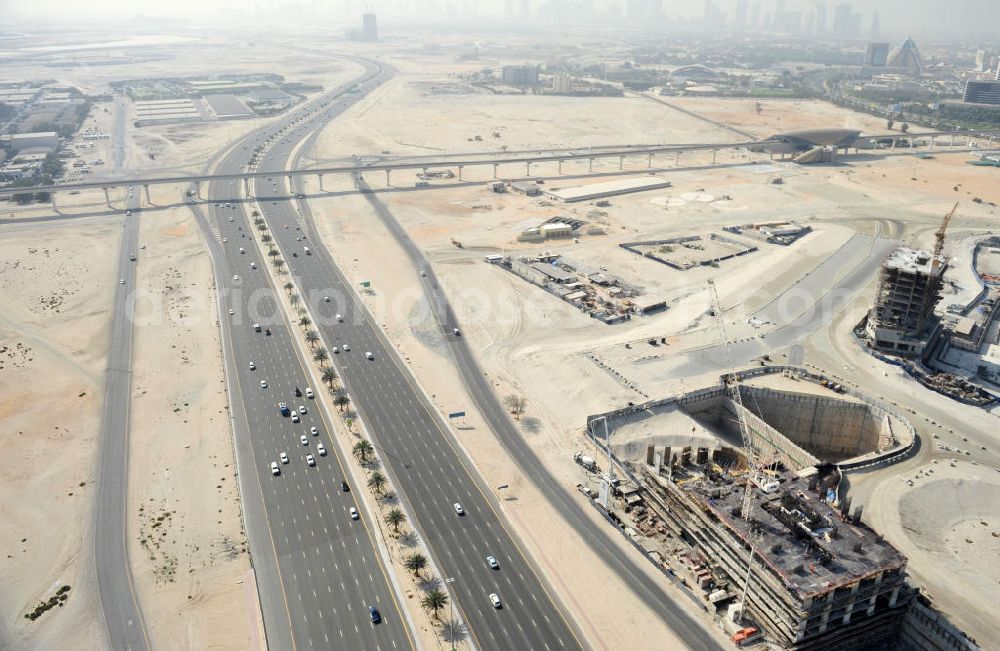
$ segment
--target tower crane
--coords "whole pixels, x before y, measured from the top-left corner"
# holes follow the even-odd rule
[[[713,280],[709,280],[708,284],[712,308],[719,323],[721,340],[721,344],[726,356],[726,360],[729,371],[724,378],[724,383],[731,399],[735,403],[744,452],[748,468],[747,481],[741,508],[741,517],[749,522],[751,518],[753,506],[753,494],[755,486],[759,481],[761,476],[761,463],[752,443],[752,431],[745,415],[746,410],[743,403],[731,347],[726,331],[717,290]]]
[[[933,251],[932,266],[932,270],[936,270],[940,263],[940,258],[943,251],[946,231],[949,224],[956,212],[960,202],[956,202],[952,209],[945,215],[939,228],[935,234],[935,243]]]

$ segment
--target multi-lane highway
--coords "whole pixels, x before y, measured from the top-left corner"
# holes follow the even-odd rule
[[[595,528],[593,522],[565,488],[551,475],[512,422],[480,368],[465,337],[448,336],[448,346],[462,379],[473,401],[501,443],[528,479],[534,483],[553,507],[583,541],[616,572],[623,582],[677,634],[692,649],[718,649],[717,645],[699,622],[689,615],[684,604],[678,604],[609,538],[607,531]],[[358,179],[358,185],[390,232],[410,258],[415,270],[420,270],[424,293],[445,336],[457,325],[457,318],[431,267],[420,250],[385,205],[368,187],[362,179]]]
[[[383,463],[438,567],[446,579],[475,645],[484,649],[576,649],[584,646],[488,499],[477,475],[454,445],[451,435],[364,307],[312,228],[309,218],[284,199],[292,190],[284,185],[285,175],[277,174],[256,180],[253,193],[329,351],[339,372],[362,419],[382,454]],[[316,121],[292,129],[261,159],[260,168],[283,169],[296,143],[311,136],[323,123]],[[497,593],[503,607],[495,608],[488,595]],[[489,567],[487,556],[497,558],[499,569]],[[461,504],[463,514],[458,514],[455,504]]]
[[[252,239],[257,231],[244,205],[232,202],[238,190],[231,182],[210,185],[208,215],[199,215],[208,238],[216,274],[231,407],[245,520],[269,646],[276,649],[337,648],[385,650],[415,648],[408,623],[366,516],[353,521],[348,509],[362,510],[356,488],[348,475],[320,404],[304,395],[308,386],[316,393],[325,389],[311,384],[293,338],[302,335],[286,319],[275,297],[276,290],[268,277],[268,261]],[[235,144],[216,166],[221,170],[243,169],[257,144],[277,144],[272,136],[311,108],[306,106]],[[298,424],[278,413],[277,403],[285,401],[290,409],[306,408]],[[384,619],[376,626],[370,621],[369,606],[376,606]],[[333,116],[341,105],[333,99],[320,112]],[[278,462],[281,474],[274,477],[269,464]],[[378,70],[366,69],[361,80],[376,74]],[[349,83],[327,95],[340,96]],[[346,479],[353,490],[343,491],[340,483]],[[313,455],[315,466],[306,465],[307,454]],[[319,445],[325,446],[326,456],[319,454]],[[288,464],[282,463],[281,453],[288,456]]]
[[[141,609],[134,592],[127,540],[127,514],[129,421],[131,394],[131,368],[133,333],[132,310],[135,286],[135,263],[131,258],[138,250],[138,215],[134,213],[125,215],[118,264],[119,278],[116,282],[98,453],[98,471],[96,477],[96,499],[93,537],[97,588],[110,648],[136,650],[147,649],[149,645]],[[129,188],[127,206],[134,209],[138,206],[136,189]]]

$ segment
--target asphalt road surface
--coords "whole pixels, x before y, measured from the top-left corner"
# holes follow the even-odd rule
[[[120,282],[116,283],[102,414],[101,433],[99,440],[94,531],[94,547],[97,587],[110,648],[135,650],[148,649],[149,645],[141,609],[134,592],[127,543],[127,515],[129,420],[131,395],[131,367],[133,332],[132,311],[135,286],[135,262],[130,260],[130,255],[138,253],[138,215],[134,212],[124,217],[118,267]],[[128,208],[138,207],[138,189],[133,186],[128,189]]]
[[[220,298],[220,314],[246,529],[250,545],[269,647],[273,649],[337,648],[386,650],[415,648],[407,624],[366,517],[352,521],[348,509],[362,510],[353,487],[321,409],[304,394],[308,386],[317,392],[325,389],[311,385],[292,337],[302,335],[284,319],[264,265],[268,264],[252,239],[254,226],[243,204],[231,202],[238,193],[235,182],[211,184],[208,189],[208,216],[199,215],[210,241]],[[306,106],[237,143],[219,162],[219,171],[238,171],[244,168],[254,147],[305,111]],[[290,409],[307,408],[297,424],[279,414],[277,403],[285,401]],[[377,626],[370,623],[369,605],[376,606],[384,619]],[[281,475],[272,475],[270,463],[278,462]],[[353,490],[345,493],[340,484],[346,477]],[[280,462],[282,452],[288,456],[288,464]],[[310,453],[316,466],[306,465]],[[325,457],[319,453],[320,443],[326,448]]]
[[[296,211],[281,172],[254,182],[253,191],[300,294],[311,309],[317,327],[358,412],[379,449],[386,470],[448,585],[474,644],[481,649],[576,649],[584,647],[511,535],[464,458],[453,445],[453,439],[402,363],[311,229],[306,216]],[[324,110],[324,115],[300,123],[270,140],[271,145],[257,165],[258,169],[285,169],[297,144],[312,137],[323,124],[391,74],[386,69],[358,87],[359,94]],[[495,608],[488,597],[494,592],[501,598],[501,608]],[[490,569],[486,556],[496,557],[500,569]],[[238,172],[236,165],[226,165],[220,172]],[[340,350],[345,342],[351,350],[333,354],[334,345]],[[457,514],[454,503],[462,504],[463,515]],[[234,197],[235,186],[223,193]]]
[[[419,249],[384,204],[359,179],[359,185],[383,222],[408,254],[416,270],[421,270],[421,280],[425,294],[441,327],[461,376],[476,406],[490,425],[494,433],[526,477],[534,483],[580,539],[584,541],[611,567],[627,586],[647,604],[692,649],[718,649],[717,645],[699,622],[688,614],[687,604],[679,605],[611,540],[609,532],[597,527],[561,483],[551,475],[514,425],[477,363],[464,337],[451,335],[452,329],[458,326],[457,319],[429,264]]]

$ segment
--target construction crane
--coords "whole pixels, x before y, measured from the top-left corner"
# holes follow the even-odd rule
[[[721,336],[721,344],[726,356],[726,361],[730,371],[724,378],[724,383],[731,399],[735,403],[744,452],[748,468],[747,481],[741,508],[741,517],[749,522],[751,518],[753,506],[752,500],[754,489],[761,476],[761,467],[760,460],[752,444],[752,432],[746,417],[746,410],[743,404],[730,343],[725,328],[724,320],[722,316],[721,306],[714,280],[709,280],[708,284],[712,308],[719,324]]]
[[[750,524],[749,538],[751,545],[746,574],[739,606],[740,617],[744,616],[754,565],[754,557],[758,543],[762,538],[759,531],[755,532],[751,521],[753,506],[753,494],[755,487],[761,476],[761,462],[752,444],[752,432],[746,417],[731,347],[725,328],[720,301],[714,281],[709,279],[708,284],[712,309],[719,323],[721,343],[730,372],[724,378],[724,382],[732,400],[735,404],[748,471],[746,484],[741,507],[741,517]]]
[[[932,266],[932,270],[936,271],[940,263],[940,259],[943,251],[946,231],[949,224],[956,212],[960,202],[956,202],[952,209],[945,215],[939,228],[935,235],[935,243],[933,251]]]

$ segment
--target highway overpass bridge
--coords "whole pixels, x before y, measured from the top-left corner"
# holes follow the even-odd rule
[[[309,176],[318,178],[320,192],[324,192],[323,176],[364,174],[383,171],[389,184],[392,171],[414,169],[424,172],[454,168],[460,181],[464,168],[493,166],[493,178],[499,178],[500,165],[525,165],[525,177],[530,176],[532,164],[557,163],[561,175],[563,162],[588,161],[591,172],[595,160],[618,159],[619,170],[624,171],[625,159],[646,158],[647,168],[652,168],[655,156],[673,156],[675,165],[679,163],[682,154],[696,152],[711,152],[714,165],[718,152],[742,149],[780,155],[791,154],[788,143],[777,137],[772,139],[728,143],[637,145],[612,146],[558,150],[530,150],[501,153],[491,152],[390,158],[379,156],[354,157],[346,163],[289,170],[262,171],[251,169],[232,173],[146,177],[127,179],[109,179],[22,188],[0,188],[0,198],[23,193],[50,193],[103,189],[110,205],[109,190],[121,187],[138,186],[143,188],[149,202],[149,187],[156,185],[188,185],[194,194],[200,197],[201,184],[209,182],[242,181],[248,194],[252,180],[276,176],[286,176],[291,182],[294,178]],[[956,144],[971,147],[973,142],[985,141],[990,148],[1000,135],[987,133],[924,132],[904,134],[896,133],[860,136],[852,146],[843,149],[875,149],[895,151],[899,142],[907,150],[933,150],[937,147],[954,148]]]

